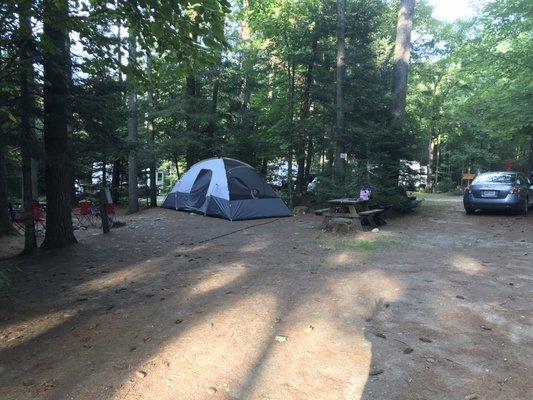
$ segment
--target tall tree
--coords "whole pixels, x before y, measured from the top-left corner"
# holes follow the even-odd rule
[[[45,174],[47,205],[47,218],[45,239],[42,246],[50,248],[61,247],[77,242],[73,230],[70,199],[71,193],[69,170],[71,166],[70,153],[70,143],[68,135],[68,108],[67,104],[69,96],[68,84],[69,54],[68,26],[69,14],[69,7],[68,0],[43,0],[42,4],[43,12],[43,48],[42,53],[43,59],[44,81],[43,93],[44,113],[43,125],[45,153]]]
[[[34,176],[32,172],[32,154],[36,144],[34,128],[35,120],[35,103],[33,94],[34,86],[34,72],[33,67],[34,57],[33,40],[31,24],[31,10],[32,2],[28,0],[24,0],[19,3],[19,48],[20,60],[19,73],[20,95],[20,134],[22,162],[23,190],[23,203],[24,213],[25,235],[24,253],[31,253],[37,246],[33,214],[33,198],[34,185],[32,184]]]
[[[335,136],[335,176],[337,181],[341,183],[344,179],[345,165],[345,160],[342,155],[345,151],[344,112],[344,93],[343,89],[345,73],[345,43],[346,21],[346,4],[345,0],[337,0],[337,54],[336,77],[336,113]]]
[[[402,126],[405,116],[408,76],[411,47],[411,35],[415,10],[415,0],[401,0],[397,23],[397,29],[394,53],[394,66],[392,86],[392,113],[393,125]]]
[[[147,75],[148,85],[147,98],[149,110],[148,111],[147,125],[148,137],[148,144],[150,153],[149,158],[150,182],[150,207],[157,207],[157,196],[156,173],[155,135],[156,137],[155,118],[154,114],[155,110],[154,90],[153,67],[153,63],[151,51],[149,49],[146,54],[147,68]]]
[[[314,26],[310,43],[310,53],[306,68],[300,113],[300,125],[298,135],[297,158],[298,169],[297,182],[297,187],[301,195],[307,191],[308,178],[310,171],[311,162],[313,155],[313,136],[309,128],[308,123],[311,111],[311,89],[314,77],[314,71],[318,56],[318,43],[320,15],[317,15]],[[307,143],[307,158],[306,155],[306,141]],[[319,11],[317,8],[317,14]]]
[[[8,213],[8,206],[9,202],[8,193],[7,182],[6,159],[6,146],[4,142],[4,137],[1,137],[0,140],[0,236],[4,235],[10,232],[11,228],[10,217]]]
[[[185,86],[186,95],[185,99],[186,103],[184,107],[186,114],[186,135],[187,139],[186,160],[187,169],[189,168],[197,162],[199,161],[199,143],[200,139],[199,134],[199,128],[196,114],[198,110],[195,109],[195,105],[198,92],[198,82],[193,72],[190,72],[186,78],[186,88]]]
[[[128,143],[129,147],[128,164],[128,213],[134,213],[139,211],[138,197],[137,184],[138,186],[137,177],[136,148],[137,144],[138,122],[137,95],[135,80],[134,75],[137,62],[137,45],[135,35],[130,24],[129,30],[128,45],[128,60],[129,74],[128,79],[129,89],[128,108],[129,112],[128,125]]]

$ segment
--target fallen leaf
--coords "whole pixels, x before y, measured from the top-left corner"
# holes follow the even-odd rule
[[[36,391],[37,393],[41,393],[45,392],[54,388],[54,385],[50,383],[44,382],[46,383],[42,383],[39,387],[37,387]]]

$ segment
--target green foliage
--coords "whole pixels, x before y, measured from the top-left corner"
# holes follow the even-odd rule
[[[334,153],[336,42],[336,2],[320,0],[250,0],[247,10],[241,1],[211,0],[200,1],[178,0],[125,1],[92,0],[71,3],[71,17],[65,22],[76,45],[72,47],[73,82],[71,87],[72,137],[75,159],[73,175],[77,181],[91,182],[95,163],[114,164],[120,182],[124,182],[126,160],[130,149],[136,150],[139,170],[145,170],[153,156],[166,175],[163,191],[168,191],[190,163],[203,158],[220,156],[240,158],[264,173],[274,164],[299,161],[309,173],[319,174],[318,202],[343,196],[358,197],[360,186],[372,186],[375,202],[393,204],[396,210],[409,211],[411,203],[404,190],[398,187],[399,159],[429,161],[429,142],[435,143],[433,170],[439,172],[438,190],[448,191],[464,171],[501,169],[510,157],[516,169],[531,169],[533,89],[531,58],[533,51],[532,3],[526,0],[501,0],[486,3],[474,20],[445,23],[433,19],[431,7],[423,0],[417,4],[405,127],[391,126],[389,115],[393,51],[398,3],[384,0],[346,0],[346,20],[345,141],[348,158],[345,177],[333,177],[332,157]],[[10,197],[20,197],[20,155],[17,149],[19,114],[17,103],[20,89],[15,79],[18,69],[16,2],[8,1],[0,6],[0,131],[9,146],[8,159]],[[140,114],[138,144],[127,145],[127,90],[137,89]],[[138,62],[125,65],[126,37],[129,33],[135,34],[138,44]],[[35,29],[35,65],[40,66],[39,52],[49,45]],[[155,147],[148,146],[147,119],[155,120]],[[42,103],[38,103],[34,115],[38,133],[41,127]],[[31,2],[35,21],[40,24],[39,2]],[[152,77],[148,80],[146,54],[152,54]],[[242,26],[249,26],[252,35],[248,41],[241,36]],[[38,76],[34,93],[39,94],[43,83]],[[147,91],[154,93],[154,107],[147,100]],[[281,194],[289,201],[287,187]],[[129,82],[122,82],[126,72]]]
[[[533,8],[530,1],[522,0],[502,0],[495,2],[488,2],[475,19],[451,24],[440,24],[435,31],[432,42],[428,43],[424,56],[415,60],[411,82],[410,110],[419,133],[419,141],[428,143],[430,137],[439,142],[440,162],[449,164],[456,179],[463,172],[470,171],[502,170],[510,157],[513,161],[513,168],[530,173],[532,148],[530,143],[533,138],[533,120],[530,111],[533,107],[533,86],[531,60],[533,49]],[[421,158],[427,159],[427,147],[421,146],[420,151]]]
[[[457,186],[455,182],[453,182],[450,178],[446,178],[444,179],[439,181],[435,186],[435,192],[439,193],[443,193],[452,192],[456,187]]]

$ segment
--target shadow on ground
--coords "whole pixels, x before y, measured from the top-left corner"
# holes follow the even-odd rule
[[[529,265],[533,244],[521,231],[531,231],[531,217],[483,216],[465,217],[456,203],[437,209],[432,206],[406,218],[395,219],[378,234],[364,233],[357,238],[340,240],[319,233],[320,218],[310,217],[235,223],[161,210],[150,210],[128,221],[128,225],[105,236],[87,230],[78,245],[63,251],[40,252],[33,257],[8,260],[20,268],[12,288],[4,292],[0,300],[0,397],[22,399],[144,399],[213,399],[461,399],[471,394],[493,399],[524,399],[533,388],[527,378],[531,363],[531,278]]]

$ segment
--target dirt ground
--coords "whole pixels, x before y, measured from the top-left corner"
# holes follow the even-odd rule
[[[377,233],[363,232],[345,238],[320,233],[321,218],[309,215],[282,219],[232,222],[161,209],[147,210],[132,218],[122,217],[126,225],[105,236],[95,229],[76,232],[80,243],[64,251],[38,251],[34,256],[0,261],[0,267],[12,269],[12,287],[0,292],[0,399],[194,399],[324,399],[328,400],[435,399],[530,399],[533,392],[533,212],[528,216],[487,215],[465,216],[458,198],[430,197],[414,214],[393,218]],[[3,242],[5,252],[14,251],[17,244]]]

